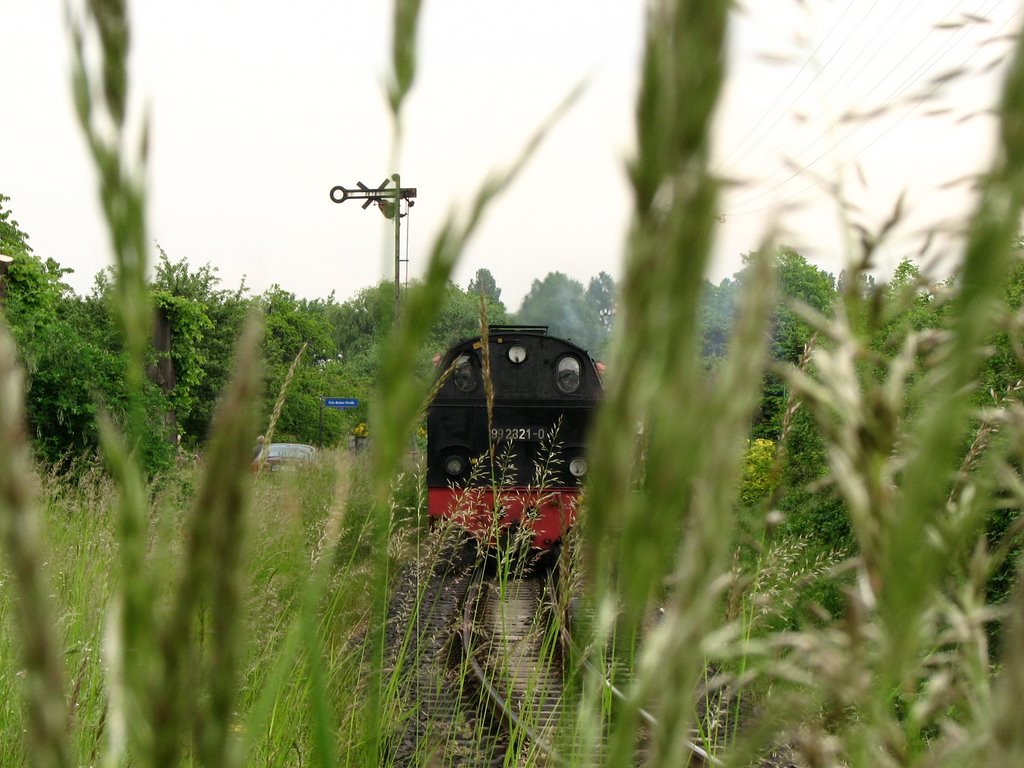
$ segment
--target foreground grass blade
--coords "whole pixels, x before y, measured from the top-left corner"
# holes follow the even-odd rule
[[[197,755],[202,765],[227,765],[228,736],[238,684],[237,676],[240,623],[239,555],[243,537],[242,524],[252,491],[248,469],[251,447],[255,439],[258,397],[261,387],[259,356],[260,326],[257,317],[251,317],[243,334],[235,358],[233,377],[220,401],[215,417],[202,483],[188,522],[186,552],[171,610],[159,636],[163,674],[152,702],[156,727],[155,765],[173,765],[182,746],[182,725],[198,734]],[[212,620],[210,638],[199,638],[194,628],[200,608],[206,608]],[[205,706],[198,706],[195,684],[206,690]]]
[[[659,719],[654,735],[653,765],[678,765],[683,761],[693,690],[703,665],[698,643],[710,627],[716,603],[716,580],[729,569],[735,478],[765,356],[761,334],[770,292],[748,287],[747,308],[727,368],[713,392],[700,374],[697,319],[703,280],[710,256],[717,184],[709,170],[711,120],[724,74],[724,49],[728,2],[655,2],[648,7],[646,44],[638,112],[638,155],[629,168],[634,192],[634,215],[612,358],[607,379],[607,401],[596,426],[593,451],[596,460],[588,490],[587,561],[598,586],[598,613],[624,612],[617,643],[630,644],[653,600],[669,594],[663,629],[654,635],[636,673],[627,715],[615,726],[608,765],[629,765],[633,758],[638,711],[653,693]],[[643,424],[640,447],[631,438]],[[768,275],[765,256],[759,274]],[[632,467],[643,465],[639,478]]]
[[[606,383],[607,399],[595,429],[597,462],[589,491],[588,560],[602,577],[612,573],[612,561],[647,541],[649,553],[636,568],[624,570],[622,587],[630,620],[636,622],[659,579],[670,570],[678,537],[671,534],[668,518],[678,519],[686,474],[696,470],[697,440],[677,439],[667,456],[651,450],[654,463],[646,473],[654,494],[668,501],[668,507],[650,506],[657,528],[669,535],[648,537],[650,523],[631,499],[636,444],[621,438],[635,433],[638,424],[656,425],[677,435],[686,428],[676,415],[692,412],[688,406],[698,388],[695,340],[698,300],[710,249],[716,183],[708,171],[709,148],[707,137],[713,108],[724,71],[723,50],[727,2],[660,2],[649,6],[647,38],[638,115],[639,156],[631,164],[635,209],[617,327]],[[656,420],[669,414],[668,423]]]
[[[885,546],[881,580],[884,589],[880,597],[880,610],[892,644],[890,673],[882,685],[903,683],[904,671],[927,638],[918,635],[919,624],[907,618],[920,616],[925,598],[936,585],[947,554],[938,548],[922,544],[922,532],[931,527],[943,508],[950,489],[946,483],[935,482],[935,472],[951,473],[958,464],[957,456],[967,436],[970,385],[974,382],[982,363],[985,339],[993,330],[994,310],[1005,289],[1024,202],[1024,56],[1019,46],[1005,79],[1000,115],[1000,150],[984,182],[976,211],[970,224],[955,319],[952,349],[929,387],[928,399],[913,431],[917,436],[917,449],[906,470],[903,499]]]
[[[43,569],[44,560],[38,534],[38,520],[32,506],[31,482],[34,475],[26,440],[23,407],[23,381],[16,362],[14,344],[5,326],[0,322],[0,529],[5,563],[11,575],[21,642],[20,646],[25,675],[23,683],[28,751],[32,765],[38,768],[64,768],[71,765],[66,732],[69,714],[66,709],[62,652],[51,614],[50,592]]]
[[[115,273],[113,309],[118,319],[128,353],[126,370],[129,404],[127,432],[133,450],[147,428],[143,396],[146,357],[153,320],[150,298],[146,285],[149,240],[146,223],[145,171],[149,126],[143,121],[135,152],[130,150],[128,116],[130,24],[125,0],[87,0],[82,19],[67,13],[73,45],[73,86],[77,116],[99,177],[99,192],[113,248]],[[98,43],[100,55],[97,62],[86,53],[93,41]]]

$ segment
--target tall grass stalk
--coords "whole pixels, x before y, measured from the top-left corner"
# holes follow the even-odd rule
[[[269,449],[277,422],[283,409],[289,387],[299,364],[308,346],[308,342],[304,342],[302,346],[291,363],[279,390],[272,413],[263,437],[263,446]],[[257,457],[257,476],[262,472],[266,464],[267,452],[260,452]]]
[[[151,662],[155,639],[152,608],[156,585],[145,576],[146,502],[138,450],[145,426],[143,395],[145,357],[152,319],[145,283],[148,241],[145,212],[146,127],[136,148],[130,148],[128,67],[129,25],[125,2],[86,2],[82,18],[68,14],[74,52],[73,89],[79,121],[98,173],[100,195],[111,241],[115,267],[113,308],[128,351],[126,377],[129,404],[125,436],[108,416],[101,419],[101,442],[108,463],[122,490],[119,506],[120,596],[116,614],[121,625],[116,668],[123,674],[125,712],[111,711],[111,722],[128,724],[128,739],[144,755],[152,755],[157,731],[148,702],[158,676]]]
[[[616,334],[606,381],[607,399],[595,429],[595,465],[589,492],[590,561],[602,581],[610,578],[617,557],[648,540],[644,510],[637,507],[631,485],[635,457],[633,442],[621,438],[635,433],[637,424],[644,424],[652,457],[661,462],[655,441],[674,441],[681,452],[696,441],[676,437],[687,434],[670,408],[682,404],[684,415],[698,387],[694,345],[698,293],[709,255],[711,221],[716,185],[707,168],[709,150],[707,132],[723,71],[721,46],[725,27],[726,3],[704,3],[698,8],[662,2],[649,6],[647,36],[638,115],[639,156],[631,164],[636,212],[632,226]],[[622,571],[622,589],[629,598],[629,618],[635,625],[670,563],[678,536],[664,537],[643,562]],[[686,485],[680,473],[666,466],[648,468],[647,479],[669,503],[653,514],[677,516],[682,497],[672,485]],[[666,415],[665,424],[679,425],[656,436],[647,434]],[[653,407],[663,407],[666,413],[651,413]]]
[[[607,403],[596,426],[594,471],[588,492],[589,559],[598,582],[598,611],[614,611],[603,603],[619,604],[624,614],[623,631],[632,636],[654,601],[668,592],[665,617],[640,654],[628,710],[614,728],[608,765],[627,765],[632,758],[639,708],[653,698],[659,723],[653,735],[652,764],[669,766],[684,763],[694,690],[704,665],[700,642],[710,630],[723,577],[730,563],[735,476],[766,355],[763,335],[771,293],[767,259],[758,264],[757,287],[748,288],[724,376],[712,391],[698,374],[696,337],[699,294],[710,253],[717,184],[709,169],[711,119],[724,73],[724,44],[728,2],[663,2],[650,5],[638,114],[638,154],[630,167],[635,204],[615,341],[606,383]],[[642,422],[647,440],[645,479],[638,493],[632,484],[633,446],[627,438]]]
[[[968,230],[951,345],[944,360],[925,384],[930,392],[923,411],[909,431],[918,439],[905,472],[904,493],[883,545],[880,578],[886,589],[880,597],[880,613],[891,641],[890,661],[881,680],[883,685],[905,683],[905,670],[922,644],[918,629],[907,617],[919,615],[928,594],[937,584],[947,554],[942,549],[919,545],[921,530],[927,528],[945,501],[946,488],[935,481],[935,468],[953,465],[967,427],[968,389],[980,370],[986,337],[994,331],[994,308],[1003,293],[1013,260],[1013,245],[1019,229],[1024,196],[1024,57],[1019,46],[1006,74],[999,111],[1000,143],[995,161],[983,180],[977,207]]]
[[[24,668],[22,691],[25,701],[27,739],[33,765],[43,768],[61,768],[72,765],[66,733],[69,715],[65,703],[66,694],[61,643],[54,624],[49,587],[43,568],[44,559],[39,538],[39,519],[33,505],[31,484],[33,476],[26,438],[23,410],[23,380],[17,366],[14,344],[6,328],[0,324],[0,535],[5,559],[15,593],[15,618],[20,631],[20,655]]]
[[[147,232],[145,187],[148,146],[148,119],[144,120],[135,140],[130,126],[128,59],[130,43],[130,27],[125,0],[86,0],[81,18],[67,11],[74,53],[72,83],[76,112],[99,178],[99,194],[111,240],[115,271],[113,308],[128,351],[126,378],[128,385],[129,411],[127,427],[132,447],[141,437],[146,424],[142,399],[145,361],[153,320],[146,283],[149,240]]]

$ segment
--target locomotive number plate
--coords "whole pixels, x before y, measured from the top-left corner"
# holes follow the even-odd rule
[[[550,427],[536,426],[529,426],[525,427],[493,427],[489,430],[491,439],[497,442],[510,441],[520,441],[539,442],[548,438],[552,431]]]

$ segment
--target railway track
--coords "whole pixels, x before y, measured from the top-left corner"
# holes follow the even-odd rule
[[[599,669],[588,659],[588,655],[574,643],[572,627],[580,625],[589,626],[593,624],[594,618],[585,607],[584,601],[576,599],[567,599],[564,607],[565,615],[560,625],[560,640],[568,655],[576,660],[584,674],[598,683],[604,690],[608,710],[613,711],[620,706],[627,705],[628,698],[622,689],[630,684],[630,674],[614,662],[614,653],[610,653],[603,666]],[[691,727],[688,739],[685,744],[688,756],[687,768],[698,768],[723,765],[709,750],[699,730]],[[634,712],[639,728],[634,754],[634,764],[645,765],[648,749],[648,734],[657,727],[657,718],[643,707]],[[609,732],[609,722],[603,722],[601,739],[595,747],[596,753],[600,756],[606,751]],[[704,719],[710,698],[697,696],[697,718]]]
[[[405,574],[390,607],[386,636],[387,649],[385,677],[392,681],[392,697],[399,724],[391,738],[390,756],[395,766],[501,766],[527,759],[538,765],[556,765],[561,762],[551,744],[562,714],[563,677],[558,636],[545,605],[547,583],[542,574],[494,575],[494,565],[477,558],[470,548],[438,555],[431,564]]]
[[[539,764],[559,765],[565,762],[555,745],[565,708],[563,663],[556,625],[552,621],[547,583],[541,574],[525,574],[517,576],[485,576],[479,573],[467,597],[463,612],[462,640],[468,664],[491,711],[500,718],[510,736],[510,744]]]
[[[557,766],[575,764],[585,752],[589,764],[601,764],[607,723],[601,724],[595,742],[583,749],[568,736],[576,731],[569,719],[575,716],[579,679],[566,683],[567,657],[583,658],[572,646],[570,626],[558,614],[554,583],[547,573],[530,571],[497,574],[468,547],[437,557],[432,565],[408,574],[392,603],[387,630],[388,669],[399,725],[392,738],[390,753],[395,766],[487,766],[518,765]],[[718,764],[695,740],[691,744],[691,766]],[[607,681],[608,699],[622,697],[616,686]],[[652,715],[640,713],[648,728],[656,724]],[[643,738],[636,754],[636,764],[643,764]],[[604,679],[598,670],[585,671],[593,679]]]
[[[460,612],[477,565],[473,553],[464,548],[439,555],[433,565],[407,574],[390,609],[387,630],[388,665],[384,672],[392,680],[392,692],[399,725],[392,739],[390,752],[394,766],[498,766],[503,765],[506,739],[477,705],[478,696],[470,680],[460,673],[461,660],[456,633]]]

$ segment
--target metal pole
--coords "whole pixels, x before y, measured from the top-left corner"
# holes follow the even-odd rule
[[[400,312],[401,290],[401,205],[404,198],[408,210],[413,204],[412,199],[417,196],[417,188],[402,189],[399,174],[395,173],[377,188],[371,188],[361,182],[357,182],[356,189],[351,189],[338,185],[330,189],[330,199],[338,205],[349,199],[361,200],[363,210],[376,202],[386,216],[389,209],[388,199],[392,198],[394,207],[392,214],[395,220],[394,239],[395,317],[396,321]],[[397,186],[393,189],[387,188],[392,180]]]
[[[324,397],[321,395],[319,405],[319,428],[318,447],[322,449],[323,447],[323,437],[324,415]]]
[[[394,315],[397,323],[400,311],[400,293],[401,289],[400,280],[400,233],[401,205],[402,201],[401,194],[401,190],[400,175],[396,173],[391,176],[396,186],[395,190],[394,229],[394,269],[395,291],[395,308]]]

